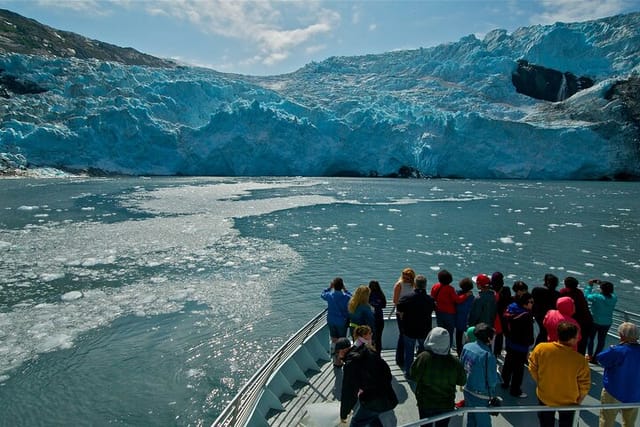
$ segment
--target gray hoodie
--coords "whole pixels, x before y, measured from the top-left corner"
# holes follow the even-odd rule
[[[435,354],[440,355],[445,355],[449,354],[450,350],[450,336],[447,330],[441,327],[434,327],[430,332],[425,340],[425,349]]]

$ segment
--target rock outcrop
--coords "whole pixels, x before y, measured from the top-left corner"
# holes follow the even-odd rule
[[[539,65],[531,64],[527,61],[522,59],[517,62],[517,68],[512,74],[512,82],[517,92],[531,97],[537,99],[555,102],[564,100],[570,97],[579,91],[590,87],[594,85],[594,81],[590,78],[585,76],[577,77],[570,72],[563,72]]]

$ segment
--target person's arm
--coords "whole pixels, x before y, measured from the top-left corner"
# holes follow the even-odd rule
[[[597,293],[594,293],[593,286],[594,283],[598,283],[595,281],[598,279],[592,279],[588,281],[587,285],[584,286],[584,293],[585,299],[589,300],[591,301],[597,297]]]
[[[393,299],[392,299],[394,306],[395,304],[396,306],[399,301],[401,290],[401,286],[400,282],[396,282],[393,289]]]
[[[460,361],[457,361],[456,368],[457,373],[456,378],[456,385],[463,386],[465,385],[467,381],[467,377],[466,372],[463,365]]]
[[[410,368],[410,378],[417,383],[420,376],[424,371],[426,369],[425,362],[426,355],[423,356],[424,352],[416,357],[412,364]]]
[[[496,387],[498,383],[497,364],[496,358],[491,353],[488,359],[488,364],[487,381],[489,396],[493,397],[497,396]]]
[[[614,345],[610,347],[605,349],[600,353],[596,355],[597,359],[599,365],[604,368],[608,368],[613,367],[619,364],[623,360],[619,352],[613,350]]]
[[[531,376],[533,380],[537,383],[538,381],[538,366],[537,359],[538,353],[534,347],[534,349],[529,356],[528,365],[528,369]]]
[[[577,377],[579,394],[577,403],[579,404],[582,402],[589,392],[591,387],[590,370],[589,366],[587,361],[585,360],[583,365],[579,371]]]
[[[346,420],[357,401],[358,397],[357,398],[358,387],[355,381],[355,376],[354,367],[346,365],[343,369],[343,380],[340,407],[340,420]]]

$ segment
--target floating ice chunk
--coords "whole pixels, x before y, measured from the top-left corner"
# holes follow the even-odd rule
[[[64,277],[66,275],[63,273],[44,273],[40,275],[40,280],[47,282],[53,281]]]
[[[614,224],[611,225],[601,224],[601,227],[604,228],[620,228],[620,225]]]
[[[507,237],[503,237],[499,238],[500,242],[504,244],[514,244],[513,236],[505,236]]]
[[[69,335],[61,333],[48,336],[39,343],[38,348],[38,352],[47,352],[59,349],[67,349],[72,347],[73,343],[72,339]]]
[[[4,241],[0,241],[0,250],[8,250],[11,246],[12,245],[8,242]]]
[[[100,264],[100,263],[97,258],[91,257],[89,258],[87,258],[81,262],[81,264],[83,267],[87,267],[94,266]]]
[[[72,291],[62,295],[61,298],[62,301],[72,301],[77,300],[83,297],[83,293],[80,291]]]
[[[18,206],[18,210],[22,210],[29,211],[36,210],[40,208],[39,206],[29,206],[23,205],[19,207]]]

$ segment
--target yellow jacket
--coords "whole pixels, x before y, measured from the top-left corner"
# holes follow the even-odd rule
[[[558,342],[539,343],[529,355],[529,371],[532,377],[537,384],[536,392],[538,399],[548,406],[579,405],[589,391],[591,385],[590,378],[590,370],[587,361],[583,355],[577,352],[573,348],[563,345]]]

